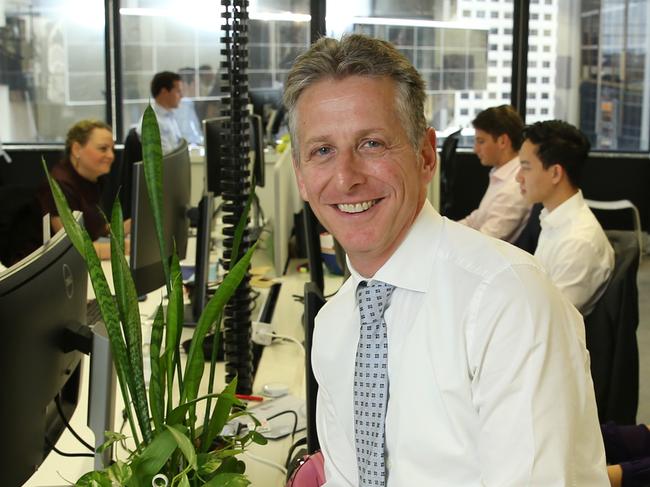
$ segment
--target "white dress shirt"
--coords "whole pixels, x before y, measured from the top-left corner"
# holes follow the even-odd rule
[[[584,316],[588,315],[605,290],[614,265],[614,251],[601,226],[585,202],[582,194],[580,191],[550,212],[543,208],[540,214],[541,231],[535,254],[548,273],[551,279]]]
[[[521,194],[519,185],[515,178],[520,166],[520,158],[516,157],[500,167],[495,167],[490,171],[488,187],[478,207],[459,222],[488,235],[510,242],[514,242],[524,228],[530,211],[530,207]]]
[[[486,236],[440,216],[427,201],[404,241],[374,278],[397,286],[386,314],[389,348],[389,400],[386,413],[387,487],[425,486],[434,487],[609,486],[584,336],[584,326],[580,314],[553,285],[533,257],[508,244]],[[352,274],[336,295],[321,309],[316,321],[312,353],[313,370],[318,381],[317,418],[318,435],[325,460],[326,487],[358,486],[353,417],[353,373],[360,326],[355,290],[362,278],[349,263]]]
[[[174,114],[174,110],[169,110],[161,106],[154,100],[151,105],[156,115],[159,127],[160,133],[162,150],[163,154],[169,153],[181,145],[182,136],[180,128]],[[137,135],[141,138],[142,136],[142,116],[136,128]]]

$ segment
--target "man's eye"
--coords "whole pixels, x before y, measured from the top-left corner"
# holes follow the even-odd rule
[[[314,151],[314,154],[319,156],[323,156],[328,155],[331,151],[332,150],[328,147],[320,147]]]
[[[384,145],[380,142],[376,140],[369,140],[364,143],[365,147],[372,149],[380,148]]]

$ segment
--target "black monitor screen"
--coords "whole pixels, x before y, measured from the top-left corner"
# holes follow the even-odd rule
[[[224,153],[223,146],[228,143],[227,133],[230,117],[223,116],[203,120],[206,164],[205,168],[206,172],[205,177],[206,184],[205,191],[220,197],[222,192],[221,183],[221,168],[223,164],[223,157]],[[265,186],[263,125],[260,115],[253,114],[248,117],[249,125],[250,148],[254,155],[254,172],[256,185],[261,187]]]
[[[143,295],[162,287],[166,282],[145,181],[143,163],[134,163],[133,174],[132,215],[130,265],[138,295]],[[163,174],[162,192],[163,196],[163,233],[168,254],[167,259],[171,258],[174,241],[180,259],[185,258],[189,225],[187,213],[190,203],[190,161],[187,143],[183,142],[179,148],[163,156],[162,170]]]
[[[68,421],[77,405],[79,395],[81,354],[77,351],[63,352],[63,328],[86,326],[87,270],[82,258],[72,245],[64,230],[60,230],[48,243],[0,274],[0,355],[2,362],[2,395],[0,400],[3,423],[3,437],[7,446],[0,457],[3,485],[20,486],[33,474],[60,436],[65,426],[54,400],[58,395],[64,418]]]

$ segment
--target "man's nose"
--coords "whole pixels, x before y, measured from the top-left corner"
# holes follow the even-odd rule
[[[352,149],[340,152],[335,163],[335,179],[338,189],[344,192],[348,192],[358,185],[365,181],[364,166],[364,160]]]

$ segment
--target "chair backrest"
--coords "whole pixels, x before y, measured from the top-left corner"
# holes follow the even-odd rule
[[[639,362],[636,332],[639,321],[639,307],[637,281],[639,250],[636,235],[633,231],[608,230],[606,233],[615,251],[615,265],[606,290],[591,313],[585,317],[586,341],[591,359],[591,370],[600,422],[614,421],[620,424],[636,424],[639,388]]]
[[[636,234],[640,251],[642,256],[644,250],[642,230],[639,210],[631,201],[626,199],[605,201],[601,200],[585,199],[586,203],[594,213],[603,228],[614,229],[629,229],[629,221],[625,224],[621,224],[620,219],[611,218],[612,212],[618,212],[623,211],[628,213],[631,217],[632,227]]]
[[[539,216],[543,206],[541,203],[537,203],[532,206],[529,214],[527,222],[525,226],[517,239],[513,244],[518,247],[532,254],[535,252],[541,230],[541,226]]]
[[[109,215],[115,198],[119,190],[119,196],[123,214],[125,219],[130,218],[131,214],[131,202],[133,165],[137,162],[142,161],[142,146],[135,127],[130,129],[124,141],[124,148],[121,158],[116,158],[107,179],[102,195],[102,205]]]
[[[445,216],[453,204],[454,185],[456,178],[456,174],[454,161],[461,131],[461,128],[446,137],[440,152],[440,164],[439,168],[440,172],[440,213]]]

